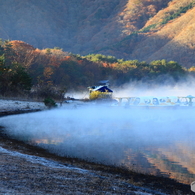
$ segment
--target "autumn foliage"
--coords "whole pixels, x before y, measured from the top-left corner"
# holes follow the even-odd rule
[[[21,41],[7,41],[2,44],[0,48],[1,49],[0,70],[1,76],[0,87],[1,93],[6,91],[5,86],[10,86],[9,90],[13,90],[14,85],[21,91],[26,91],[32,89],[31,91],[39,93],[43,98],[48,96],[57,97],[59,98],[64,93],[69,90],[86,90],[87,87],[93,85],[103,79],[109,79],[115,85],[120,85],[126,83],[126,82],[144,80],[145,82],[149,82],[156,80],[161,83],[165,82],[165,78],[170,77],[176,82],[187,74],[187,71],[175,61],[157,60],[150,63],[144,62],[140,62],[137,60],[128,60],[118,59],[112,56],[107,56],[99,54],[93,54],[85,56],[76,55],[62,51],[60,48],[49,48],[41,50],[33,48],[31,45]],[[191,67],[190,72],[195,71]]]

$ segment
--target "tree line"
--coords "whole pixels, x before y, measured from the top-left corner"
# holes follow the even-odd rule
[[[195,68],[185,69],[181,65],[174,61],[156,60],[149,63],[144,61],[116,59],[114,56],[107,56],[100,54],[92,54],[85,56],[83,56],[62,51],[60,48],[48,48],[40,50],[22,41],[4,41],[0,40],[0,91],[1,95],[6,96],[29,94],[32,96],[46,97],[51,96],[54,98],[60,98],[62,94],[69,90],[86,90],[87,87],[95,84],[100,80],[109,79],[112,84],[118,86],[131,81],[158,82],[163,84],[170,78],[175,82],[177,82],[190,74],[194,74]]]

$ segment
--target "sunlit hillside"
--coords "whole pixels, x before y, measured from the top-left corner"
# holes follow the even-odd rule
[[[100,53],[106,55],[110,55],[128,60],[132,60],[136,59],[148,62],[159,59],[173,60],[188,68],[195,65],[193,58],[195,50],[194,39],[193,33],[195,28],[195,0],[126,0],[122,1],[118,0],[105,0],[94,1],[86,0],[80,1],[76,0],[72,1],[64,0],[47,0],[37,1],[27,0],[23,1],[19,0],[7,0],[1,2],[0,23],[0,38],[12,40],[21,40],[39,49],[59,47],[65,51],[77,54],[85,55],[93,53]]]

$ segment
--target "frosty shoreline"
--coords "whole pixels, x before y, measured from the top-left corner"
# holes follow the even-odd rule
[[[24,110],[43,110],[47,108],[43,102],[38,102],[26,101],[10,100],[4,100],[0,99],[0,112],[9,112],[9,111],[11,112],[21,110],[21,111]]]

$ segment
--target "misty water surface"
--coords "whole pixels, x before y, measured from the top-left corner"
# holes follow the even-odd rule
[[[80,107],[67,109],[66,107],[35,113],[24,114],[4,117],[0,118],[0,125],[5,126],[8,133],[18,139],[24,140],[30,143],[38,145],[47,149],[51,152],[55,153],[61,156],[75,157],[95,162],[113,165],[120,166],[139,172],[165,176],[173,178],[184,183],[191,183],[195,178],[195,159],[194,155],[195,145],[195,139],[194,130],[195,126],[194,119],[195,108],[183,107],[171,108],[130,108],[118,107],[96,106],[82,106]]]

